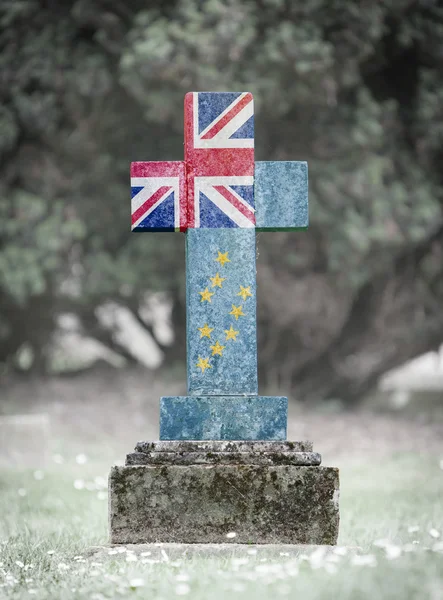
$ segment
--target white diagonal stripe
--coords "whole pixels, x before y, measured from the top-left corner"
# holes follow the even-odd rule
[[[149,199],[160,187],[167,186],[169,188],[154,205],[149,208],[131,227],[131,230],[135,228],[148,216],[174,191],[174,227],[179,227],[180,223],[179,214],[180,207],[179,188],[179,182],[177,177],[172,177],[168,178],[131,178],[131,186],[136,187],[140,187],[142,180],[146,185],[141,191],[132,198],[131,205],[131,213],[133,213]],[[137,183],[133,182],[138,179]]]
[[[201,192],[202,192],[225,214],[240,227],[245,228],[252,228],[256,226],[253,223],[237,209],[212,186],[202,182],[199,187]]]
[[[234,190],[230,186],[225,186],[232,195],[235,196],[239,203],[240,203],[251,212],[255,213],[255,208],[252,206]],[[232,184],[230,185],[234,185],[236,184]]]
[[[253,115],[253,102],[251,101],[220,130],[212,139],[213,141],[217,141],[222,139],[226,140],[238,130]],[[253,142],[253,138],[249,140]]]
[[[131,213],[135,212],[142,204],[162,186],[170,186],[178,189],[178,177],[133,177],[131,180],[131,187],[143,187],[131,200]]]
[[[247,92],[243,93],[237,98],[215,119],[199,134],[201,138],[211,129],[229,112],[247,95]],[[252,106],[252,99],[250,103]],[[242,110],[241,112],[238,114],[241,114]]]

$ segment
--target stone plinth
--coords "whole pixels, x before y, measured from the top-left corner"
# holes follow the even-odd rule
[[[160,440],[286,440],[287,414],[288,401],[286,397],[254,396],[198,396],[162,397],[160,401]]]
[[[170,442],[164,442],[138,443],[135,452],[127,456],[127,466],[113,468],[110,477],[110,516],[111,544],[165,542],[194,543],[225,543],[229,532],[235,532],[235,542],[242,544],[335,544],[338,536],[339,513],[338,509],[339,479],[337,469],[317,466],[320,462],[320,455],[312,451],[312,444],[305,442]]]

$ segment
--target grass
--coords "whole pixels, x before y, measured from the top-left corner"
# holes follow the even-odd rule
[[[51,460],[45,471],[0,468],[0,597],[17,599],[94,600],[129,598],[168,600],[182,597],[196,600],[297,598],[335,600],[396,599],[443,600],[443,422],[424,413],[421,404],[416,417],[368,413],[314,413],[292,403],[288,439],[313,439],[325,465],[339,466],[341,479],[341,519],[339,545],[361,547],[361,551],[346,554],[307,550],[301,554],[282,549],[271,554],[262,548],[232,550],[232,556],[216,557],[200,555],[183,559],[156,547],[150,556],[126,551],[115,554],[106,548],[97,554],[90,554],[91,547],[107,545],[107,474],[116,457],[123,458],[138,439],[155,439],[158,431],[158,396],[181,391],[163,380],[155,386],[146,376],[125,372],[71,379],[54,378],[46,382],[20,382],[2,390],[0,410],[6,414],[35,412],[49,414],[52,434],[48,448],[50,455],[63,454],[63,459]],[[26,437],[23,433],[10,437],[3,447],[20,447]],[[80,460],[82,452],[88,454],[88,461]]]
[[[436,536],[443,531],[443,472],[436,458],[425,460],[415,454],[400,454],[380,462],[354,460],[341,464],[341,545],[361,547],[361,552],[344,555],[309,551],[304,556],[268,555],[259,548],[256,553],[242,549],[233,553],[232,557],[203,557],[172,559],[165,553],[159,554],[159,559],[126,552],[109,555],[107,549],[96,556],[88,557],[88,548],[106,544],[107,527],[105,479],[108,466],[95,462],[78,465],[73,461],[53,466],[44,472],[3,470],[0,475],[0,598],[51,598],[100,600],[104,598],[152,598],[158,600],[187,596],[194,599],[302,597],[306,600],[317,598],[363,599],[368,598],[410,599],[415,598],[437,600],[443,597],[443,537]]]

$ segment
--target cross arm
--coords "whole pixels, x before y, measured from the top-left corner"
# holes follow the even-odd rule
[[[185,163],[181,161],[166,161],[162,162],[131,162],[131,228],[133,232],[158,231],[185,231],[187,227],[187,213],[185,175]]]
[[[308,225],[308,166],[306,161],[257,161],[255,165],[254,189],[256,213],[256,230],[290,231],[307,229]]]

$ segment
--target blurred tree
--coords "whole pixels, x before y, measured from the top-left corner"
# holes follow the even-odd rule
[[[8,361],[23,343],[30,343],[39,359],[34,364],[44,369],[45,350],[58,312],[78,313],[89,333],[121,351],[110,333],[102,329],[96,317],[96,306],[109,299],[128,305],[136,314],[145,291],[166,290],[174,299],[174,323],[177,339],[167,359],[184,357],[184,295],[182,235],[130,236],[128,220],[128,161],[182,158],[182,94],[191,89],[248,89],[256,95],[256,158],[309,160],[311,230],[297,234],[278,233],[259,236],[259,356],[262,382],[292,389],[301,400],[337,397],[351,403],[371,388],[384,371],[440,344],[443,338],[443,234],[442,201],[443,78],[440,64],[443,47],[443,8],[433,0],[384,0],[377,3],[342,0],[157,0],[149,2],[116,0],[80,1],[21,0],[2,3],[0,10],[1,77],[0,152],[2,156],[0,289],[2,310],[0,360]]]

